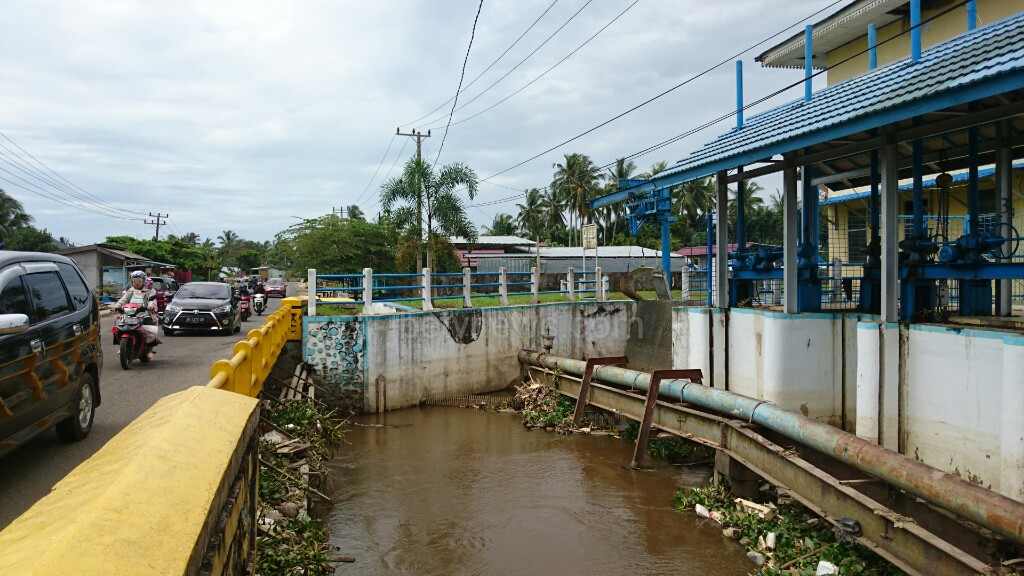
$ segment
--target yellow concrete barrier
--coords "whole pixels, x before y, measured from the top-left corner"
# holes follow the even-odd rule
[[[50,576],[56,574],[83,576],[214,574],[234,572],[253,550],[256,459],[255,431],[258,420],[258,400],[200,385],[163,398],[68,475],[47,495],[0,533],[0,573],[23,576]]]
[[[231,391],[251,397],[257,396],[286,342],[290,340],[302,340],[302,314],[308,297],[284,298],[280,308],[268,317],[264,325],[249,332],[246,339],[234,345],[232,358],[216,361],[211,368],[211,379],[207,386]]]

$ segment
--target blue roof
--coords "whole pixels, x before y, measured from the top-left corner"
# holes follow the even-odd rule
[[[653,180],[658,189],[668,180],[680,183],[819,143],[879,127],[964,103],[1024,88],[1024,12],[962,35],[926,50],[918,61],[902,60],[815,92],[810,102],[794,101],[748,118],[741,130],[733,130],[708,143]]]
[[[827,205],[843,203],[856,200],[867,200],[870,196],[870,190],[866,191],[843,195],[831,198],[820,202],[822,206]],[[952,175],[952,180],[953,184],[966,182],[969,178],[969,172],[966,171]],[[990,168],[979,169],[978,174],[979,179],[994,175],[995,173],[995,168],[989,167]],[[923,180],[923,188],[936,187],[936,179],[934,177]],[[898,190],[903,191],[908,191],[913,189],[913,183],[911,182],[899,186]],[[1019,169],[1024,168],[1024,162],[1013,163],[1013,169]]]

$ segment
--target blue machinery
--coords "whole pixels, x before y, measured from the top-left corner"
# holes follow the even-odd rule
[[[951,65],[950,59],[963,61],[960,65],[984,67],[993,77],[983,86],[967,89],[954,86],[937,102],[933,86],[911,95],[907,107],[883,113],[858,111],[822,127],[764,128],[768,121],[744,127],[741,62],[737,62],[737,126],[672,169],[649,180],[620,180],[619,191],[591,201],[592,208],[623,202],[633,235],[647,222],[661,226],[663,270],[670,271],[671,187],[717,173],[719,213],[725,213],[726,183],[737,184],[737,249],[728,254],[729,275],[718,273],[719,284],[728,284],[728,306],[755,299],[758,282],[785,279],[785,247],[748,246],[745,236],[745,179],[780,171],[786,172],[787,220],[787,237],[797,248],[790,253],[796,264],[795,279],[787,286],[796,296],[787,295],[787,311],[820,311],[823,278],[819,277],[819,184],[842,181],[870,187],[869,236],[858,309],[896,320],[897,308],[893,297],[898,291],[898,319],[911,320],[941,306],[940,286],[955,282],[961,315],[993,315],[993,281],[1024,278],[1024,264],[1011,262],[1023,238],[1011,224],[1010,177],[1016,135],[1024,110],[1024,72],[990,65],[999,55],[989,42],[1002,33],[1007,38],[1019,37],[1024,27],[1024,14],[946,43],[960,45],[922,61],[919,28],[912,28],[911,59],[923,76]],[[923,178],[926,165],[941,169],[950,166],[968,169],[967,203],[969,224],[958,238],[929,233],[926,227]],[[831,114],[838,104],[829,87],[814,103],[810,92],[813,26],[805,30],[805,102],[784,105],[751,121],[756,123],[771,115],[775,126],[784,125],[777,117],[792,112],[792,124],[801,124],[801,114]],[[984,151],[986,163],[995,162],[1001,221],[995,228],[981,226],[979,129],[988,126],[996,132]],[[906,238],[897,238],[899,169],[912,170],[913,210],[912,229]],[[863,98],[866,109],[871,100],[891,97],[875,87],[882,76],[871,72],[861,77],[862,96],[850,96],[852,80],[846,82],[844,98]],[[1010,314],[1006,285],[997,281],[997,313]],[[876,35],[873,26],[868,29],[869,68],[876,67]],[[943,173],[936,179],[940,194],[949,194],[950,175]],[[920,24],[920,0],[911,1],[911,27]],[[926,106],[949,115],[926,124]],[[906,74],[911,68],[905,65],[885,69],[890,75]],[[968,30],[974,29],[974,6],[967,6]],[[719,251],[727,245],[721,230],[716,237]],[[800,198],[799,222],[794,217],[798,189]],[[744,164],[766,165],[744,172]],[[909,158],[899,157],[899,146],[905,148]],[[882,286],[890,285],[888,303]],[[992,59],[978,64],[978,54]],[[782,143],[761,144],[773,137]],[[932,150],[925,149],[925,139],[930,139]],[[855,108],[848,99],[841,107]],[[917,79],[908,75],[908,85]]]

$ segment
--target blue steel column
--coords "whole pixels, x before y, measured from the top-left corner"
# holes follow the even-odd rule
[[[813,168],[809,165],[805,165],[802,170],[802,185],[801,240],[798,250],[798,308],[801,312],[821,310],[821,288],[817,270],[818,248],[818,239],[816,235],[818,214],[818,198],[817,187],[813,183]]]
[[[968,1],[966,6],[967,20],[967,30],[970,31],[974,30],[976,27],[977,19],[977,15],[976,2],[977,1],[973,0]]]
[[[969,241],[973,240],[972,245],[979,240],[981,232],[980,225],[979,156],[979,132],[977,126],[973,126],[968,129],[968,159],[969,163],[968,184],[968,208],[969,212],[968,229],[965,233]],[[992,286],[991,280],[959,280],[960,302],[960,313],[965,316],[992,316],[993,301]]]
[[[813,25],[807,25],[805,28],[805,91],[804,102],[810,102],[812,98],[813,53]]]
[[[670,231],[670,219],[666,217],[660,219],[661,231],[662,267],[670,290],[671,288],[671,254]]]
[[[911,0],[911,11],[910,15],[911,35],[911,61],[918,61],[921,56],[921,0]]]
[[[860,289],[859,306],[860,311],[877,314],[881,312],[881,264],[880,205],[879,182],[880,178],[879,165],[879,150],[870,150],[870,203],[869,208],[870,236],[867,248],[867,255]],[[873,23],[868,26],[868,62],[870,71],[877,67],[877,36],[876,27]],[[872,131],[872,136],[877,136],[877,131]]]
[[[737,239],[738,247],[737,251],[742,254],[746,249],[745,226],[745,202],[746,190],[745,181],[739,180],[737,184]],[[737,59],[736,63],[737,109],[737,131],[741,130],[743,126],[743,92],[742,61]],[[741,166],[737,168],[737,174],[742,173],[743,167]]]
[[[877,38],[876,27],[874,23],[871,23],[868,28],[868,42],[869,50],[868,54],[869,66],[869,70],[874,70],[877,66]]]

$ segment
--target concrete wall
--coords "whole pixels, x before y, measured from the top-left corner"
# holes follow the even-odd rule
[[[698,307],[681,307],[673,309],[673,368],[700,368],[713,386],[755,398],[767,400],[785,408],[839,427],[852,428],[856,413],[856,402],[857,316],[825,313],[792,315],[758,309],[735,308],[728,311]]]
[[[442,310],[434,312],[340,318],[310,317],[305,319],[306,343],[305,357],[332,387],[351,393],[362,393],[364,410],[376,412],[380,403],[388,410],[417,404],[422,398],[479,393],[503,389],[520,374],[517,354],[522,348],[542,349],[542,334],[549,330],[555,336],[553,354],[579,358],[623,354],[633,313],[633,304],[626,302],[587,302],[467,309]]]
[[[973,330],[931,325],[912,325],[908,327],[863,321],[858,327],[861,349],[858,376],[858,435],[1018,500],[1024,501],[1024,397],[1024,336],[993,330]]]

